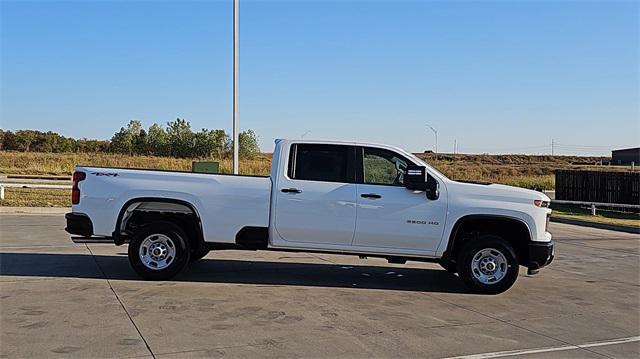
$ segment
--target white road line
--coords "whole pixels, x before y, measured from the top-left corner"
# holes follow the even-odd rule
[[[634,342],[640,341],[640,336],[635,336],[633,337],[622,338],[605,341],[595,342],[578,345],[572,345],[553,347],[548,347],[505,351],[486,353],[475,354],[469,355],[445,358],[448,359],[478,359],[493,358],[532,354],[551,352],[571,350],[594,347],[613,345]]]

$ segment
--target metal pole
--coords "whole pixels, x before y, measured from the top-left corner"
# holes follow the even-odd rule
[[[238,91],[239,79],[238,75],[239,69],[239,0],[233,0],[233,174],[239,174],[239,140],[238,117]]]
[[[437,161],[438,157],[438,134],[437,130],[433,128],[433,127],[428,124],[425,125],[434,132],[435,136],[435,158]]]

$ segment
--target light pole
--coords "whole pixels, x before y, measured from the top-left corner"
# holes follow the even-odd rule
[[[239,69],[239,0],[233,0],[233,174],[239,174],[239,140],[238,117],[238,85],[239,79],[238,75]]]
[[[431,125],[427,124],[426,125],[427,127],[434,132],[435,136],[435,157],[436,161],[438,157],[438,134],[437,130],[432,127]]]

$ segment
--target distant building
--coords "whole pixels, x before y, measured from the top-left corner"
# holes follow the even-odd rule
[[[611,163],[615,165],[631,165],[632,162],[640,166],[640,147],[633,148],[614,150],[612,152],[612,159]]]

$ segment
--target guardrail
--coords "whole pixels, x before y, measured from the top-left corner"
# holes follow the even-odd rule
[[[71,190],[73,186],[69,185],[47,184],[35,184],[13,183],[0,183],[0,200],[5,200],[5,188],[19,188],[40,189],[52,189]]]
[[[591,208],[591,214],[596,216],[596,208],[598,207],[621,208],[640,209],[640,205],[622,204],[595,202],[574,201],[566,200],[552,200],[550,204],[561,204],[578,205],[587,206]]]

